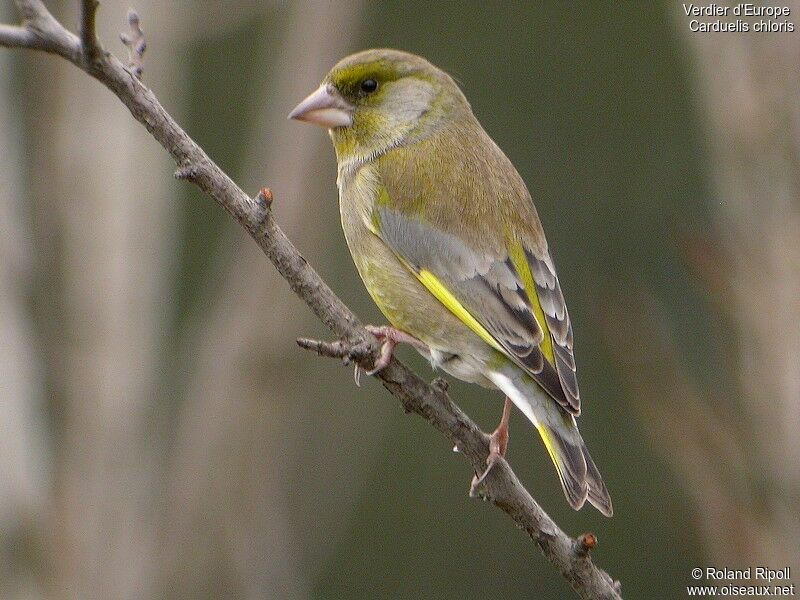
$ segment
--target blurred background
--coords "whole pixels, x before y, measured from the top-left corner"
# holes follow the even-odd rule
[[[584,410],[580,427],[614,497],[615,518],[569,508],[534,429],[515,413],[508,460],[535,497],[571,535],[593,530],[601,542],[594,556],[622,585],[627,598],[682,598],[697,567],[800,567],[800,33],[693,34],[680,3],[504,3],[338,0],[235,2],[135,0],[148,41],[144,79],[172,115],[245,190],[274,189],[276,219],[310,262],[365,322],[381,323],[351,264],[339,226],[333,151],[324,131],[285,118],[342,55],[368,47],[391,46],[422,54],[458,78],[478,117],[526,179],[542,217],[573,319]],[[0,48],[0,598],[203,598],[572,598],[569,587],[504,513],[467,498],[471,472],[449,443],[367,377],[356,388],[349,367],[299,351],[296,336],[330,337],[244,233],[221,209],[187,184],[174,181],[169,157],[106,89],[60,58]],[[500,417],[502,397],[454,382],[453,398],[488,431]],[[128,2],[103,0],[98,17],[101,41],[119,56]],[[74,31],[77,2],[46,3]],[[0,0],[0,21],[17,21],[12,1]],[[434,375],[411,351],[400,350],[425,378]]]

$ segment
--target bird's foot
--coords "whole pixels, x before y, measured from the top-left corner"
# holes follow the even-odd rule
[[[488,475],[495,464],[505,457],[508,443],[508,433],[507,428],[504,430],[495,430],[490,436],[490,451],[486,461],[487,466],[481,475],[474,474],[471,485],[471,492],[481,485],[482,485]]]
[[[390,362],[393,356],[396,345],[400,343],[406,343],[420,349],[426,349],[427,347],[424,343],[409,334],[390,326],[380,326],[366,325],[365,329],[371,333],[382,342],[381,351],[371,370],[366,371],[367,375],[372,375],[384,369]]]
[[[491,470],[499,461],[505,457],[508,446],[509,436],[508,427],[512,402],[506,397],[503,413],[500,424],[489,436],[489,454],[486,460],[487,467],[480,476],[476,473],[473,477],[470,488],[470,496],[475,497],[479,496],[478,489],[484,482]]]

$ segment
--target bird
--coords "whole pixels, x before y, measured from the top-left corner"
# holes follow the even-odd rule
[[[369,49],[343,58],[327,73],[319,87],[292,109],[289,118],[327,128],[336,153],[340,216],[345,239],[361,280],[390,325],[366,326],[381,342],[381,350],[370,375],[388,366],[397,344],[410,344],[435,367],[461,380],[502,392],[506,397],[499,425],[491,435],[486,470],[473,478],[473,486],[482,482],[508,449],[510,409],[515,405],[536,428],[555,467],[567,502],[577,511],[588,501],[607,517],[614,514],[610,495],[576,425],[581,406],[573,347],[573,329],[544,231],[529,191],[515,167],[477,120],[465,95],[451,76],[420,56],[394,49]]]

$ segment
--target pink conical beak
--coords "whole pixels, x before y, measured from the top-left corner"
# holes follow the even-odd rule
[[[290,112],[289,118],[316,124],[327,128],[344,127],[352,125],[353,121],[353,106],[346,101],[331,84],[322,84],[318,89],[307,97]]]

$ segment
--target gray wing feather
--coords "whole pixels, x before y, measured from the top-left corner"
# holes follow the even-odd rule
[[[545,360],[539,346],[544,336],[542,328],[537,321],[521,279],[507,256],[490,256],[476,252],[458,238],[445,232],[435,230],[427,225],[386,207],[377,207],[381,237],[388,246],[414,268],[427,270],[436,275],[471,313],[492,335],[516,363],[527,371],[557,401],[572,412],[578,413],[578,405],[573,403],[577,396],[577,386],[574,375],[566,382],[576,384],[565,391],[559,371]],[[553,298],[550,312],[543,308],[550,323],[550,314],[566,316],[565,308]],[[550,277],[545,265],[542,282],[552,282],[552,289],[560,294],[557,279]],[[568,362],[572,353],[563,359]],[[569,334],[571,346],[571,328]],[[558,365],[558,349],[556,355]]]
[[[554,351],[556,366],[561,384],[566,394],[570,405],[580,411],[580,399],[573,348],[573,333],[570,319],[552,259],[547,255],[542,258],[538,257],[527,250],[526,255],[536,284],[538,297],[554,342]]]

